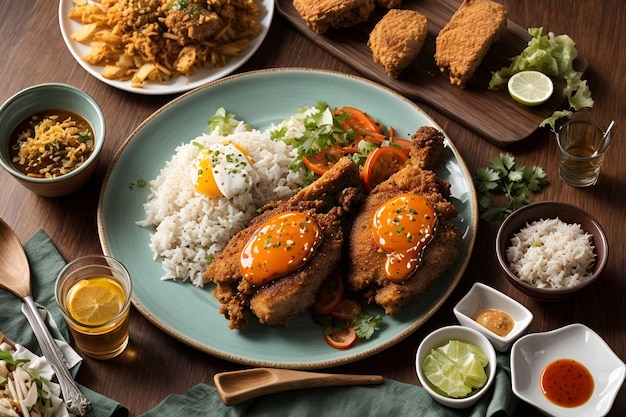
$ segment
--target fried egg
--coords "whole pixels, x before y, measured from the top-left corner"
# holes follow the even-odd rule
[[[202,148],[194,163],[192,174],[192,180],[195,188],[198,192],[211,198],[225,197],[230,199],[239,194],[250,192],[252,185],[252,179],[251,174],[252,170],[251,161],[243,148],[230,142],[210,144]]]

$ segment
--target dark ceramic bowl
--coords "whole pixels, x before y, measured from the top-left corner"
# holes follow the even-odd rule
[[[559,202],[547,201],[530,204],[517,210],[507,217],[500,227],[496,239],[496,252],[500,267],[511,283],[518,289],[532,298],[544,301],[562,301],[574,296],[597,281],[606,266],[608,255],[608,243],[603,229],[593,216],[576,206]],[[520,280],[509,267],[506,251],[514,234],[527,225],[536,220],[558,218],[564,222],[571,224],[576,223],[580,224],[583,230],[591,235],[596,255],[594,269],[591,277],[585,281],[574,287],[559,289],[538,288]]]
[[[104,116],[99,106],[94,99],[81,90],[71,85],[55,83],[47,83],[29,87],[16,93],[0,106],[0,165],[22,185],[37,194],[47,197],[58,197],[67,195],[76,191],[84,185],[91,178],[97,167],[100,155],[105,139],[105,123]],[[16,168],[11,161],[9,153],[10,140],[13,130],[24,120],[36,113],[51,109],[56,109],[70,111],[81,116],[89,122],[94,131],[94,150],[87,160],[78,168],[66,174],[53,178],[33,178],[26,175]]]

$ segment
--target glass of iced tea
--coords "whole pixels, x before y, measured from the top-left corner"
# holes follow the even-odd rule
[[[562,125],[560,129],[555,133],[559,149],[559,174],[562,180],[575,187],[585,187],[593,185],[597,182],[599,176],[601,164],[610,141],[610,131],[606,135],[600,128],[589,122],[581,120],[571,120]]]
[[[122,353],[128,344],[129,337],[128,326],[132,284],[130,276],[124,265],[115,259],[104,255],[88,255],[72,261],[60,272],[56,282],[55,291],[56,300],[68,325],[76,347],[86,355],[96,359],[110,359]]]

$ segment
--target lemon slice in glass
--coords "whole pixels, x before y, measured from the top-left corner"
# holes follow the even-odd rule
[[[538,71],[523,71],[515,74],[508,80],[508,89],[509,93],[513,99],[521,104],[528,106],[534,106],[539,105],[547,101],[551,96],[553,92],[553,84],[551,79],[546,75]]]
[[[93,277],[78,281],[69,291],[66,297],[68,311],[73,318],[82,324],[91,326],[103,324],[113,319],[118,315],[122,308],[125,301],[124,290],[120,284],[112,278],[108,277]]]

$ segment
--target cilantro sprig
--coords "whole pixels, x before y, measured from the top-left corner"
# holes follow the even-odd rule
[[[353,143],[356,137],[354,131],[344,129],[341,124],[347,115],[341,113],[335,115],[327,103],[318,101],[315,107],[311,108],[305,107],[299,109],[293,117],[303,123],[304,129],[301,136],[293,137],[288,137],[287,133],[288,127],[285,121],[270,130],[270,137],[274,140],[281,140],[297,149],[299,157],[295,160],[296,164],[302,164],[301,156],[312,156],[327,148],[337,143],[341,145],[345,145]]]
[[[515,210],[531,202],[531,193],[540,191],[548,182],[547,175],[542,168],[534,166],[530,169],[517,164],[514,157],[509,153],[501,153],[500,155],[492,158],[486,167],[479,168],[475,174],[474,180],[477,189],[480,218],[487,221],[502,221]],[[507,201],[507,206],[496,206],[496,197],[503,194]]]
[[[331,334],[334,332],[353,326],[356,334],[359,338],[369,340],[375,332],[379,329],[383,319],[382,315],[372,314],[364,311],[352,318],[347,320],[342,320],[330,315],[324,315],[314,314],[313,319],[316,323],[322,325],[326,334]]]

